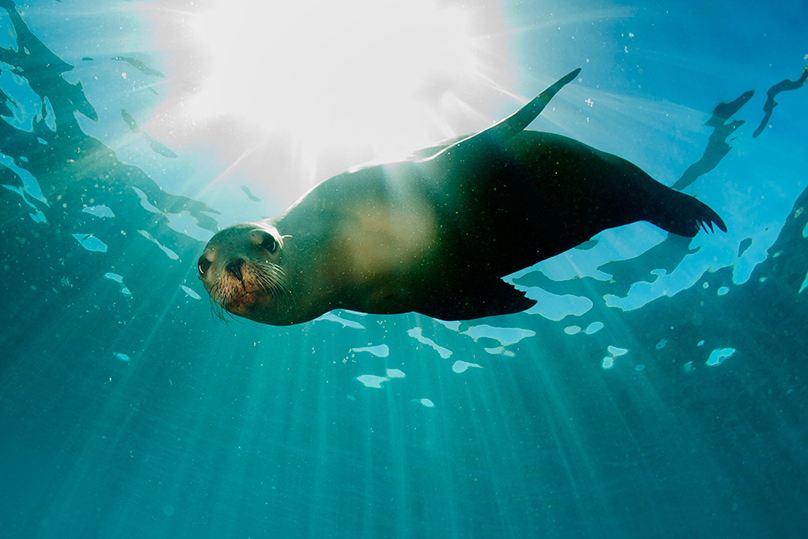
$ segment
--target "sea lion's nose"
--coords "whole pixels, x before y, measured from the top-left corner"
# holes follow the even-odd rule
[[[241,258],[237,258],[232,261],[226,266],[226,270],[233,274],[241,282],[243,279],[241,270],[244,263],[244,260]]]

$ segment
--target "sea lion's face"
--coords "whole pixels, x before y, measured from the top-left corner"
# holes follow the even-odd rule
[[[212,237],[198,261],[199,277],[215,304],[224,311],[259,321],[289,294],[284,272],[281,266],[283,239],[274,226],[264,222],[233,225],[220,231]]]

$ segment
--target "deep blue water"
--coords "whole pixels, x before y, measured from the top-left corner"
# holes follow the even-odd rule
[[[376,155],[369,141],[296,153],[282,130],[266,132],[228,119],[193,125],[173,115],[196,90],[196,73],[209,65],[189,31],[164,32],[169,16],[181,21],[213,3],[53,2],[18,4],[0,3],[0,161],[2,330],[0,339],[0,536],[17,538],[510,537],[803,537],[808,525],[808,290],[808,136],[808,88],[797,83],[808,63],[808,4],[782,0],[763,5],[684,1],[629,5],[606,2],[477,2],[466,4],[482,41],[498,46],[480,68],[497,83],[475,94],[487,103],[464,117],[456,108],[435,123],[455,131],[484,129],[560,76],[581,65],[584,72],[531,127],[561,133],[629,159],[663,183],[698,197],[722,215],[730,231],[682,240],[642,223],[603,233],[584,246],[507,278],[540,302],[528,312],[459,323],[445,323],[420,315],[375,316],[338,311],[310,323],[284,328],[214,318],[196,272],[196,260],[211,233],[234,222],[271,216],[317,181]],[[450,85],[442,90],[475,108],[474,96]],[[293,78],[262,82],[304,93]],[[224,35],[214,31],[204,37],[214,49],[224,47]],[[267,58],[242,73],[247,86]],[[764,122],[767,93],[779,104]]]

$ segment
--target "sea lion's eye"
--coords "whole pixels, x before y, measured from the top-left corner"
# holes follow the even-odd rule
[[[207,271],[210,267],[211,263],[208,259],[203,256],[199,258],[198,265],[199,276],[204,276]]]
[[[272,254],[276,253],[278,246],[278,244],[274,237],[268,234],[267,236],[260,245]]]

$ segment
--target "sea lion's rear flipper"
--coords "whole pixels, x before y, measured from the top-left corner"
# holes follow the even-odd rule
[[[672,189],[660,184],[655,184],[662,188],[662,192],[654,196],[650,205],[647,209],[646,220],[668,232],[687,237],[693,237],[702,229],[706,232],[714,232],[714,225],[724,232],[728,231],[726,225],[718,214],[707,205],[690,196]]]
[[[539,115],[554,96],[567,84],[576,78],[582,68],[577,68],[559,80],[513,114],[485,130],[470,136],[445,148],[431,158],[435,158],[448,153],[454,158],[472,156],[482,149],[489,147],[492,142],[504,142],[525,129]]]
[[[443,320],[465,320],[498,315],[517,313],[533,307],[537,301],[526,298],[524,293],[498,278],[492,278],[487,280],[473,283],[464,283],[459,287],[454,287],[437,295],[435,302],[417,309],[420,313]]]
[[[609,218],[609,227],[645,220],[668,232],[687,237],[693,237],[701,230],[712,232],[715,226],[726,233],[727,228],[720,216],[708,206],[693,197],[666,186],[656,181],[636,165],[616,156],[596,150],[592,150],[594,155],[603,163],[599,166],[601,183],[605,188],[598,191],[596,196],[602,199],[608,198],[609,204],[618,211]]]

